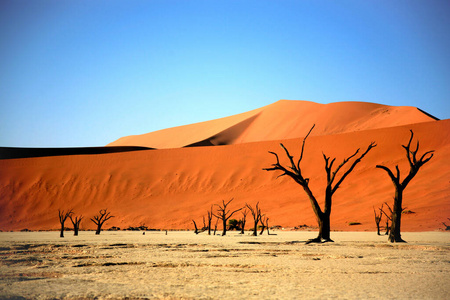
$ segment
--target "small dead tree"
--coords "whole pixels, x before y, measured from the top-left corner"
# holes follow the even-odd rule
[[[192,221],[194,225],[195,228],[194,233],[197,234],[199,233],[199,231],[196,223],[195,220],[192,219]]]
[[[266,227],[266,222],[268,222],[268,218],[266,217],[262,217],[261,220],[261,229],[260,234],[261,236],[266,228],[267,228],[267,232],[269,232],[267,226]]]
[[[390,230],[389,221],[393,222],[392,221],[392,216],[393,212],[392,209],[387,202],[383,203],[386,205],[389,211],[389,214],[387,214],[382,208],[381,211],[386,217],[386,222],[385,231],[386,229],[385,235],[389,235]]]
[[[269,218],[267,217],[266,216],[262,222],[266,224],[265,225],[267,232],[268,235],[278,235],[276,234],[271,234],[269,230],[270,229],[269,224]]]
[[[97,215],[92,218],[91,219],[92,222],[97,225],[97,228],[95,234],[98,235],[100,234],[103,224],[108,220],[114,217],[109,214],[111,213],[106,211],[108,210],[106,209],[99,211],[99,215]]]
[[[242,218],[240,220],[241,227],[241,231],[240,234],[244,234],[245,227],[246,223],[246,219],[249,211],[248,212],[247,208],[244,208],[243,212],[242,210]]]
[[[213,214],[213,206],[211,206],[210,210],[207,212],[208,226],[207,225],[208,231],[208,235],[211,235],[211,226]]]
[[[360,150],[359,148],[351,155],[343,160],[342,163],[333,170],[332,168],[336,158],[331,159],[322,152],[325,163],[325,169],[327,176],[327,183],[325,191],[325,204],[323,212],[309,186],[309,178],[305,178],[302,173],[301,166],[301,162],[303,157],[305,142],[308,137],[315,126],[314,124],[303,140],[299,159],[296,164],[289,152],[282,143],[280,145],[283,149],[290,162],[290,166],[286,167],[281,165],[278,156],[275,152],[268,151],[276,157],[276,163],[272,164],[272,167],[262,169],[268,171],[282,171],[283,173],[276,178],[286,175],[290,177],[303,188],[309,199],[317,220],[319,227],[319,232],[318,237],[314,239],[310,239],[307,243],[316,242],[314,243],[328,242],[332,242],[330,235],[330,220],[332,201],[332,197],[349,174],[353,171],[355,167],[370,150],[376,146],[375,142],[372,142],[363,153],[357,156]],[[355,159],[348,169],[340,177],[337,177],[338,172],[353,158]]]
[[[63,238],[64,236],[64,228],[65,230],[64,224],[68,217],[70,217],[73,212],[74,211],[70,210],[66,212],[59,210],[58,209],[59,221],[61,226],[60,233],[60,237]]]
[[[74,231],[74,236],[78,236],[78,232],[80,227],[81,220],[83,219],[83,216],[79,216],[78,218],[78,216],[74,218],[73,219],[71,214],[69,217],[73,225]]]
[[[386,171],[393,183],[395,189],[394,200],[394,204],[392,212],[392,219],[390,233],[388,239],[391,242],[406,242],[401,237],[401,217],[403,209],[402,207],[403,195],[403,191],[422,166],[430,160],[434,154],[434,150],[425,152],[418,160],[417,153],[419,149],[419,140],[417,143],[415,150],[410,149],[414,134],[412,130],[410,130],[411,135],[407,145],[402,145],[406,152],[406,156],[410,166],[409,174],[402,181],[400,178],[400,171],[398,165],[395,166],[396,171],[396,175],[387,167],[382,165],[378,165],[375,167]]]
[[[375,220],[376,225],[377,229],[377,235],[381,235],[380,232],[380,224],[382,217],[383,212],[382,214],[383,204],[380,209],[379,207],[379,213],[378,215],[374,207],[373,208]]]
[[[254,208],[252,207],[248,204],[246,204],[246,207],[249,209],[254,221],[253,236],[257,236],[257,232],[258,224],[260,223],[263,216],[261,213],[261,209],[259,207],[259,201]]]
[[[194,224],[195,229],[194,233],[197,234],[201,233],[207,230],[209,228],[206,225],[205,221],[205,217],[203,215],[203,227],[200,229],[198,229],[196,222],[193,220],[192,220]]]
[[[216,235],[216,233],[218,225],[219,218],[216,218],[216,221],[214,229],[213,235]]]
[[[226,235],[228,218],[229,220],[233,214],[243,209],[241,208],[237,209],[233,211],[227,210],[227,206],[232,202],[234,198],[232,198],[232,199],[225,203],[224,199],[223,201],[222,199],[222,205],[215,205],[218,206],[217,213],[217,214],[212,213],[218,219],[222,220],[223,224],[223,229],[222,236]]]

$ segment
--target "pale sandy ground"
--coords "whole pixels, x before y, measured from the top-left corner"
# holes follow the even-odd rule
[[[276,235],[255,237],[229,232],[227,236],[209,236],[204,233],[196,235],[192,232],[145,232],[102,232],[100,236],[95,236],[93,232],[81,232],[79,237],[74,237],[72,232],[66,232],[66,238],[59,238],[59,232],[0,232],[0,298],[74,299],[81,298],[115,299],[119,298],[184,299],[323,299],[331,298],[350,299],[450,299],[450,232],[422,232],[406,233],[402,235],[408,244],[388,244],[385,236],[378,236],[373,232],[332,232],[335,243],[304,245],[303,241],[316,236],[316,232],[301,231],[295,232],[275,231]]]

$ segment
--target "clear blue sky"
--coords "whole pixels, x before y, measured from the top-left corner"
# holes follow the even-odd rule
[[[394,105],[416,106],[441,119],[450,119],[450,0],[424,0],[286,1],[242,0],[238,1],[154,0],[141,1],[1,0],[0,8],[0,146],[25,147],[57,147],[102,146],[122,136],[145,133],[160,129],[223,117],[257,108],[282,99],[307,100],[322,103],[342,101],[363,101]]]

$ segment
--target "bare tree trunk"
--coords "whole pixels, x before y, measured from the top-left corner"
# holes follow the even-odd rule
[[[402,208],[402,196],[403,192],[399,186],[396,190],[394,199],[394,203],[390,233],[388,239],[391,242],[405,242],[401,237],[401,230],[400,232],[401,224],[401,218],[403,209]]]
[[[253,236],[257,236],[257,225],[258,227],[257,223],[255,223],[253,231],[253,235],[252,233]]]
[[[218,220],[220,219],[216,218],[216,221],[214,231],[214,235],[216,235],[217,228],[218,224]]]
[[[241,230],[240,234],[244,234],[246,222],[246,218],[248,213],[248,210],[246,208],[242,211],[241,226]]]
[[[311,241],[312,242],[323,242],[321,241],[328,242],[333,242],[330,237],[331,226],[330,225],[330,214],[326,214],[324,212],[319,220],[319,233],[317,238],[316,239]]]
[[[386,220],[386,224],[385,231],[386,229],[385,235],[389,235],[390,230],[389,221],[390,220]]]
[[[244,218],[241,222],[241,229],[240,234],[244,234],[245,230],[245,227],[246,221]]]
[[[381,208],[380,207],[380,212],[385,215],[387,220],[386,219],[386,224],[385,231],[386,229],[385,235],[389,235],[390,230],[389,221],[393,222],[392,221],[393,210],[392,209],[386,201],[385,203],[389,211],[389,214],[386,213],[383,209],[383,204]]]
[[[225,217],[223,220],[222,218],[223,224],[223,229],[222,236],[225,236],[227,231],[227,220]]]
[[[382,217],[382,216],[383,204],[379,209],[380,211],[378,216],[375,209],[373,206],[375,221],[377,229],[377,235],[381,235],[380,232],[380,224]]]
[[[210,211],[209,210],[207,214],[208,222],[208,235],[211,235],[211,226],[213,214],[213,207],[212,205]]]

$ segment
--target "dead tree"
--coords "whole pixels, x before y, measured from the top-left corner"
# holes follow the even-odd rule
[[[389,237],[388,240],[391,242],[406,242],[401,237],[401,223],[403,192],[406,187],[422,166],[432,158],[434,150],[425,152],[418,160],[417,157],[417,153],[419,149],[419,140],[414,151],[411,148],[411,144],[414,135],[412,130],[410,130],[411,134],[408,144],[402,146],[406,151],[406,156],[410,166],[409,174],[402,181],[400,178],[400,171],[398,165],[395,166],[396,171],[396,175],[387,167],[382,165],[378,165],[375,167],[386,171],[393,183],[395,189],[394,200],[394,204],[392,212],[392,219]]]
[[[269,218],[267,217],[266,216],[262,222],[265,223],[266,230],[268,235],[278,235],[276,234],[271,234],[269,230],[270,229],[269,224]]]
[[[245,207],[244,210],[242,212],[242,218],[240,220],[241,227],[241,231],[240,234],[244,234],[245,227],[246,223],[246,219],[248,214],[248,211]]]
[[[192,220],[194,224],[195,229],[194,233],[197,234],[201,233],[207,230],[209,228],[206,225],[205,221],[205,217],[203,217],[203,227],[199,230],[195,221],[193,220]]]
[[[60,233],[60,237],[63,238],[64,236],[64,228],[65,230],[64,224],[68,217],[70,217],[73,212],[74,211],[70,210],[66,212],[59,210],[58,209],[59,221],[61,226]]]
[[[259,207],[259,201],[254,208],[252,207],[248,204],[246,204],[246,206],[250,211],[251,215],[252,214],[254,222],[253,234],[251,235],[256,236],[257,236],[257,229],[258,225],[262,218],[261,210]]]
[[[261,230],[259,234],[260,235],[262,235],[266,227],[263,218],[261,221]]]
[[[392,209],[386,201],[385,203],[389,210],[389,214],[387,214],[382,208],[381,211],[386,217],[386,224],[385,231],[386,229],[385,235],[389,235],[390,230],[389,221],[393,222],[392,221],[392,216],[393,212]]]
[[[213,235],[216,235],[216,233],[218,225],[219,218],[216,218],[216,223],[215,224],[214,231]]]
[[[106,209],[99,211],[99,215],[97,215],[92,218],[91,219],[92,222],[97,225],[97,228],[95,234],[98,235],[100,234],[103,224],[108,220],[114,217],[109,214],[111,213],[106,211],[108,210]]]
[[[83,219],[83,216],[79,216],[79,217],[72,218],[72,215],[69,216],[69,217],[73,225],[74,231],[74,236],[78,236],[78,232],[80,227],[81,220]]]
[[[261,220],[261,229],[260,234],[261,236],[266,228],[269,235],[270,235],[269,232],[269,230],[267,226],[266,225],[266,221],[268,224],[268,218],[266,217],[262,217]]]
[[[213,206],[211,206],[211,209],[207,212],[208,224],[207,229],[208,227],[208,235],[211,235],[211,226],[213,214]]]
[[[283,173],[277,177],[288,175],[290,177],[303,188],[309,199],[316,217],[319,227],[319,233],[317,238],[307,241],[307,243],[315,242],[319,243],[323,241],[326,242],[332,242],[330,235],[330,218],[332,203],[332,197],[339,187],[349,174],[353,171],[355,167],[368,152],[377,145],[373,141],[363,153],[357,156],[360,150],[359,148],[351,155],[343,160],[342,163],[333,170],[332,168],[336,158],[331,159],[323,153],[323,157],[325,162],[325,169],[327,176],[327,183],[325,191],[325,204],[323,212],[309,186],[309,178],[304,178],[300,165],[303,157],[305,142],[315,125],[314,124],[303,140],[300,156],[296,164],[293,159],[293,158],[283,144],[280,144],[289,160],[291,165],[287,167],[281,165],[278,156],[275,152],[268,151],[276,157],[276,162],[269,168],[263,168],[267,171],[282,171]],[[340,178],[336,176],[338,173],[352,158],[356,158],[353,162]]]
[[[379,207],[379,213],[378,215],[374,207],[373,208],[375,220],[376,225],[377,229],[377,235],[381,235],[380,232],[380,223],[382,218],[383,212],[382,214],[383,204],[380,209]]]
[[[230,199],[226,204],[224,200],[222,200],[222,205],[218,205],[217,214],[215,214],[213,213],[214,216],[219,219],[222,220],[223,224],[223,229],[222,236],[226,235],[227,227],[227,223],[228,219],[230,219],[233,214],[241,210],[242,208],[237,209],[231,212],[229,211],[231,210],[227,210],[227,207],[234,198]]]
[[[199,233],[198,227],[197,226],[195,220],[192,219],[192,221],[194,225],[195,228],[194,233],[197,234]]]

